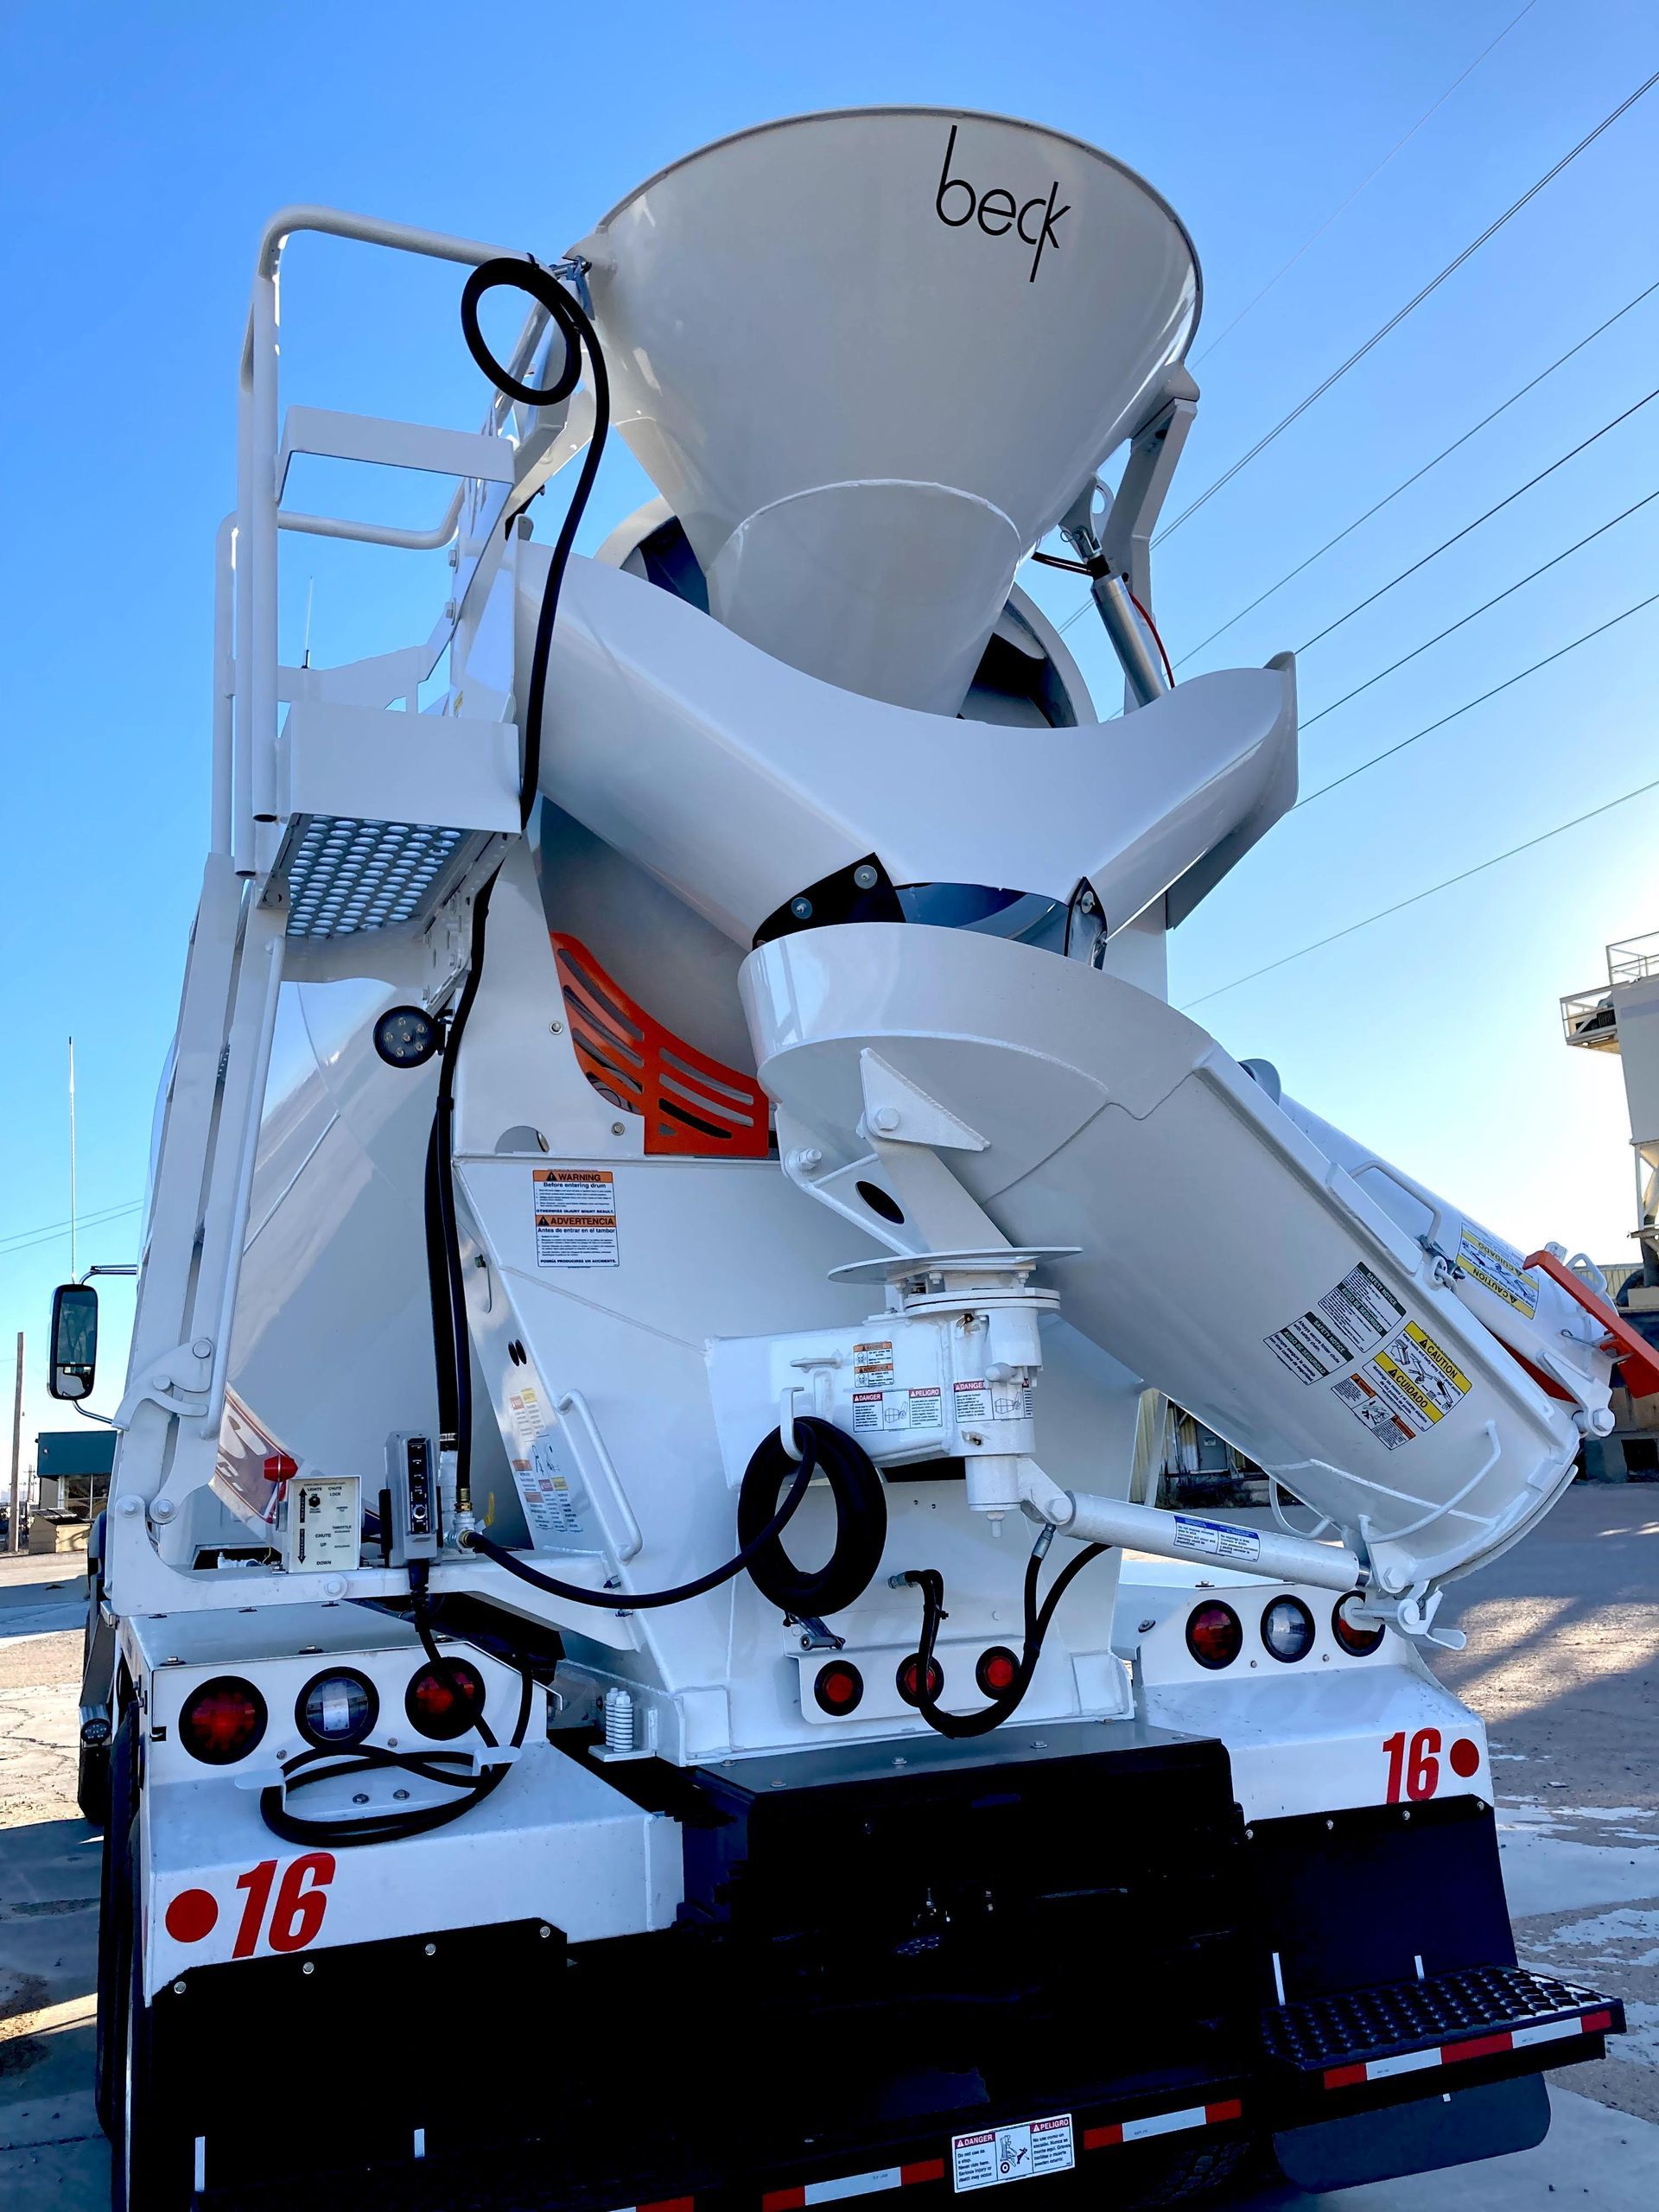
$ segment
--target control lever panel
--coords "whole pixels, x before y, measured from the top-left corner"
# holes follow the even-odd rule
[[[387,1439],[385,1506],[390,1510],[386,1530],[391,1563],[403,1566],[413,1560],[434,1560],[438,1554],[440,1541],[436,1454],[427,1435],[396,1432]]]

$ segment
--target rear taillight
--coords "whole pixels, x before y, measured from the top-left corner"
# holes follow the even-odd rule
[[[982,1694],[990,1698],[1001,1697],[1012,1688],[1018,1676],[1019,1662],[1014,1653],[1005,1647],[991,1647],[981,1655],[976,1667],[976,1681]]]
[[[814,1681],[814,1699],[823,1711],[838,1718],[852,1713],[861,1701],[864,1686],[859,1669],[849,1662],[838,1660],[829,1662],[820,1669]]]
[[[1332,1631],[1340,1647],[1351,1656],[1363,1656],[1375,1652],[1383,1642],[1386,1632],[1385,1624],[1358,1621],[1351,1618],[1363,1603],[1361,1592],[1352,1592],[1340,1599],[1334,1608],[1332,1621]]]
[[[913,1654],[901,1662],[896,1672],[896,1685],[901,1700],[913,1707],[919,1703],[918,1689],[920,1670],[919,1654]],[[943,1692],[944,1676],[942,1667],[936,1658],[929,1660],[926,1678],[926,1692],[931,1701],[937,1702]]]
[[[475,1671],[463,1661],[445,1659],[437,1664],[427,1663],[413,1675],[405,1695],[406,1712],[411,1725],[429,1738],[442,1741],[452,1740],[472,1730],[481,1713],[484,1701],[482,1682]]]
[[[259,1744],[267,1726],[267,1710],[264,1698],[252,1684],[241,1678],[227,1676],[212,1679],[191,1694],[181,1709],[179,1723],[179,1739],[193,1758],[210,1765],[225,1765],[238,1761]]]
[[[1202,1667],[1211,1669],[1222,1669],[1235,1662],[1242,1648],[1243,1634],[1239,1618],[1230,1606],[1216,1599],[1198,1605],[1188,1618],[1185,1634],[1188,1650]]]

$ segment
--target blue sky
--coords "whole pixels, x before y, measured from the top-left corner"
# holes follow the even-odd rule
[[[67,1268],[64,1039],[77,1035],[83,1214],[136,1203],[206,838],[211,541],[232,495],[235,367],[254,238],[276,206],[316,200],[555,254],[662,162],[750,121],[816,107],[894,100],[965,105],[1028,116],[1095,141],[1141,170],[1179,207],[1199,245],[1208,304],[1195,352],[1204,397],[1169,512],[1185,505],[1659,64],[1649,8],[1540,0],[1206,359],[1206,348],[1515,16],[1521,0],[1240,5],[1192,0],[1166,23],[1094,5],[723,5],[526,14],[425,4],[48,6],[13,0],[0,29],[0,280],[12,310],[6,347],[10,637],[0,899],[9,977],[7,1172],[0,1181],[0,1357],[30,1332],[27,1433],[60,1422],[41,1382],[48,1290]],[[1598,978],[1604,942],[1659,926],[1659,792],[1203,1006],[1198,1014],[1230,1050],[1277,1061],[1288,1089],[1515,1238],[1626,1254],[1631,1189],[1617,1066],[1560,1045],[1555,998]],[[1179,656],[1658,275],[1659,90],[1623,119],[1157,555],[1158,614]],[[1281,824],[1172,942],[1173,995],[1183,1003],[1659,774],[1651,706],[1656,607]],[[1184,670],[1262,661],[1305,639],[1659,382],[1659,293]],[[304,240],[284,273],[285,395],[315,404],[467,424],[484,396],[454,331],[453,270],[372,271],[360,249]],[[1659,485],[1659,400],[1304,656],[1300,687],[1308,715]],[[1307,732],[1303,788],[1313,789],[1659,587],[1659,500]],[[296,658],[309,594],[313,656],[341,660],[425,634],[443,571],[289,540],[283,650]],[[622,455],[607,464],[586,537],[590,545],[646,493]],[[132,1257],[137,1216],[83,1230],[81,1261]],[[112,1285],[102,1404],[113,1402],[130,1292]],[[1068,633],[1104,698],[1109,690],[1092,619]],[[1058,613],[1076,603],[1071,580],[1042,575],[1034,588]],[[432,490],[381,512],[424,521]],[[318,477],[308,500],[348,496]]]

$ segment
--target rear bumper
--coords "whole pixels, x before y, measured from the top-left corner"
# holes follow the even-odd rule
[[[1208,2143],[1271,2139],[1287,2169],[1331,2186],[1522,2148],[1543,2132],[1541,2088],[1527,2101],[1528,2078],[1572,2059],[1598,2056],[1624,2020],[1616,2002],[1499,1967],[1268,2012],[1250,2062],[1230,2075],[1197,2069],[1160,2086],[1071,2080],[1057,2051],[1053,2093],[1015,2109],[969,2102],[888,2126],[844,2127],[836,2102],[836,2033],[804,2019],[799,2058],[823,2080],[820,2126],[785,2154],[743,2094],[741,2059],[720,2107],[673,2100],[677,2048],[698,2023],[645,1999],[630,2041],[611,2024],[600,2037],[566,1990],[602,1958],[573,1962],[560,1938],[532,1922],[327,1952],[199,1969],[156,2000],[161,2078],[177,2085],[174,2126],[200,2138],[201,2204],[290,2205],[302,2185],[308,2209],[512,2207],[528,2212],[792,2212],[855,2196],[903,2196],[906,2212],[1005,2181],[1081,2169],[1126,2197],[1158,2162]],[[266,2107],[287,2119],[271,2132],[249,2128],[245,2105],[226,2095],[227,2078],[252,2088],[265,2078],[303,2084]],[[598,2080],[578,2077],[595,2039],[602,2050]],[[609,1963],[644,1990],[638,1955]],[[894,2091],[914,2094],[914,2079],[894,2071]],[[702,2023],[719,2040],[724,2007]],[[1356,2040],[1355,2021],[1388,2031]]]
[[[550,1916],[189,1967],[158,1988],[152,2013],[168,2126],[194,2139],[203,2196],[372,2206],[544,2206],[551,2212],[789,2212],[855,2196],[951,2196],[1084,2168],[1128,2198],[1141,2174],[1206,2145],[1271,2139],[1287,2169],[1338,2184],[1525,2147],[1542,2132],[1541,2069],[1599,2054],[1624,2022],[1618,2004],[1516,1968],[1490,1808],[1471,1799],[1243,1824],[1223,1747],[1212,1741],[1050,1726],[1039,1740],[913,1750],[902,1773],[862,1750],[693,1774],[622,1767],[636,1802],[681,1823],[687,1904],[673,1929],[571,1945]]]

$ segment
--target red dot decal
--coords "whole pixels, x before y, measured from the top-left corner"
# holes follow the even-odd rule
[[[1461,1737],[1452,1743],[1448,1755],[1451,1766],[1457,1776],[1467,1779],[1477,1773],[1480,1763],[1479,1746],[1471,1739]]]
[[[164,1924],[170,1937],[178,1943],[193,1943],[203,1939],[214,1929],[219,1910],[213,1895],[201,1889],[188,1889],[178,1894],[167,1907]]]

